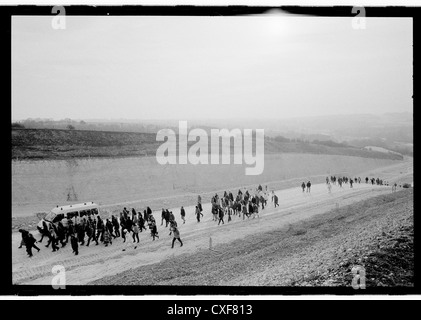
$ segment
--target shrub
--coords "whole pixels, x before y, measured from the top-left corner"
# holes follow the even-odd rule
[[[23,129],[26,127],[20,123],[14,122],[16,123],[12,123],[12,128]]]

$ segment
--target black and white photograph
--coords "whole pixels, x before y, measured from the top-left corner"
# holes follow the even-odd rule
[[[270,7],[219,8],[148,8],[51,6],[11,15],[11,250],[12,284],[14,288],[52,288],[52,294],[74,287],[123,293],[136,289],[142,294],[251,294],[281,294],[299,289],[345,290],[347,294],[399,289],[404,293],[414,289],[414,270],[413,49],[413,20],[412,16],[372,14],[364,7],[348,7],[322,14],[316,9]],[[242,305],[241,313],[252,312]]]

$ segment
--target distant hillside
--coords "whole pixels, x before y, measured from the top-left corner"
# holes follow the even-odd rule
[[[162,142],[156,140],[156,134],[150,133],[122,132],[77,130],[45,129],[32,129],[12,128],[12,159],[59,159],[71,157],[115,157],[138,156],[153,156]],[[291,141],[287,139],[265,137],[265,153],[304,153],[359,156],[358,157],[401,160],[403,157],[397,154],[372,151],[354,147],[348,147],[341,144],[319,144],[300,141]],[[189,146],[195,143],[190,141]]]

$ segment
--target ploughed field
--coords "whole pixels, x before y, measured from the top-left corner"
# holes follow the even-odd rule
[[[45,129],[20,129],[14,128],[11,133],[12,151],[12,159],[16,160],[33,159],[58,159],[100,157],[119,157],[148,156],[155,155],[158,148],[163,142],[156,140],[156,134],[135,132],[115,132],[79,130]],[[381,152],[362,148],[337,146],[333,147],[319,144],[289,141],[282,141],[265,137],[265,153],[301,153],[324,154],[343,155],[363,157],[383,159],[402,160],[402,155],[398,154]],[[197,142],[188,142],[189,147]],[[231,152],[235,148],[231,144]]]

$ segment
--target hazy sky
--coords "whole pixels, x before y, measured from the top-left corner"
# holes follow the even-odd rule
[[[231,118],[235,116],[251,118],[277,118],[337,114],[364,113],[412,112],[412,20],[396,18],[367,18],[365,31],[352,29],[352,18],[295,17],[291,16],[262,15],[235,17],[168,17],[150,16],[128,17],[106,17],[72,16],[66,17],[66,30],[54,30],[51,25],[52,17],[19,16],[12,19],[12,121],[28,118],[79,119],[101,118],[158,119]]]

